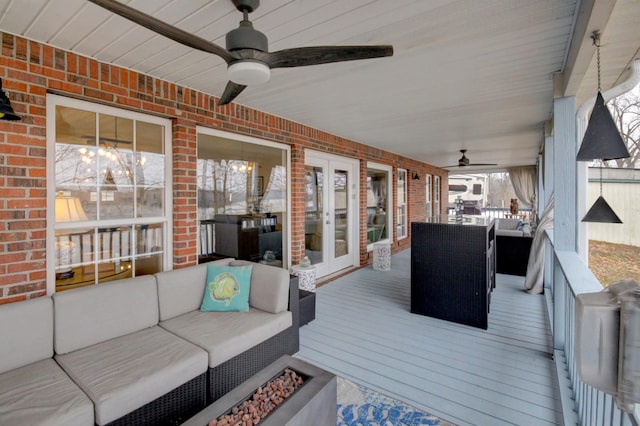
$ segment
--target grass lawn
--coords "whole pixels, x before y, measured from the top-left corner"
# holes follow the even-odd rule
[[[640,247],[589,240],[589,267],[594,274],[604,286],[611,284],[624,279],[632,279],[640,284]]]

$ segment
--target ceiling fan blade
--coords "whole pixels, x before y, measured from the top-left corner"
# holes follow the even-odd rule
[[[225,105],[233,101],[247,86],[238,84],[231,81],[230,80],[227,84],[218,104],[219,105]]]
[[[223,59],[227,64],[236,59],[234,55],[229,52],[225,49],[211,42],[173,26],[131,7],[114,0],[88,0],[93,3],[146,28],[177,42],[192,48],[217,55]]]
[[[464,164],[466,165],[459,164],[444,166],[440,168],[446,169],[449,168],[461,168],[473,166],[496,166],[499,164],[493,163],[472,163],[468,164]]]
[[[270,68],[282,68],[306,66],[337,62],[366,59],[385,57],[393,55],[393,47],[389,45],[380,45],[376,46],[321,46],[286,49],[270,53],[266,62]]]

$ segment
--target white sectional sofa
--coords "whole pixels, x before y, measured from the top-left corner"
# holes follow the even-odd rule
[[[52,296],[0,306],[0,322],[3,326],[0,336],[0,424],[4,426],[23,425],[139,425],[174,424],[187,418],[284,354],[292,354],[298,351],[298,299],[297,278],[289,276],[287,270],[253,263],[249,312],[200,312],[199,307],[204,293],[208,263],[175,270],[56,293]],[[216,262],[226,265],[245,264],[224,259]]]
[[[58,426],[79,425],[92,425],[94,421],[94,407],[91,401],[52,358],[54,354],[53,303],[49,296],[0,306],[0,324],[1,328],[0,349],[0,424],[4,426],[25,425],[54,425]]]

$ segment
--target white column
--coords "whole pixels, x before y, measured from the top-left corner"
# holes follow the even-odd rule
[[[577,186],[576,137],[576,113],[574,97],[564,97],[554,99],[553,156],[554,196],[554,246],[556,251],[564,250],[571,251],[576,251],[577,205],[576,190]],[[560,273],[556,272],[554,276],[554,315],[553,334],[554,348],[565,350],[565,317],[564,313],[566,296],[561,285],[559,287]],[[555,260],[555,271],[560,271],[560,267]]]

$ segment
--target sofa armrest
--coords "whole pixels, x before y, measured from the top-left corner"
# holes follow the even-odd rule
[[[518,230],[498,229],[495,232],[498,237],[498,235],[502,236],[506,236],[523,237],[525,232]]]

